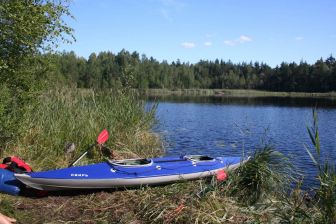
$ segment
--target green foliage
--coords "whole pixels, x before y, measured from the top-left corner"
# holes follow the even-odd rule
[[[68,1],[58,0],[28,0],[24,1],[18,0],[0,0],[0,28],[1,32],[0,39],[0,81],[4,98],[0,102],[0,144],[4,145],[17,134],[20,122],[27,109],[27,105],[32,105],[36,103],[37,92],[42,89],[49,66],[47,58],[40,53],[49,51],[56,46],[59,41],[68,41],[72,38],[71,33],[72,31],[63,20],[63,16],[70,15],[68,9]]]
[[[153,156],[157,155],[161,152],[159,147],[158,138],[147,133],[154,121],[155,106],[149,112],[144,112],[144,106],[142,102],[138,100],[136,96],[129,93],[110,91],[100,91],[72,89],[63,88],[50,91],[41,95],[38,100],[38,106],[34,106],[30,111],[26,113],[21,124],[20,129],[22,137],[15,142],[17,154],[31,163],[35,169],[47,169],[67,166],[70,159],[64,152],[65,143],[74,142],[76,146],[76,153],[71,157],[75,157],[84,152],[87,146],[93,143],[100,131],[106,128],[110,133],[110,138],[106,145],[118,152],[128,152],[138,156]],[[101,161],[102,158],[98,154],[93,156],[94,161]],[[4,153],[13,153],[10,149]]]
[[[17,66],[21,63],[21,60],[36,54],[40,49],[49,50],[57,43],[57,39],[67,41],[63,34],[71,35],[72,29],[68,27],[62,19],[62,15],[70,15],[70,14],[66,5],[68,1],[40,0],[28,0],[24,1],[18,0],[1,0],[0,11],[1,18],[0,23],[1,36],[0,37],[0,49],[1,61],[0,68],[9,71],[15,71]]]
[[[313,111],[313,123],[311,127],[307,127],[308,132],[313,146],[314,150],[307,146],[305,148],[310,157],[317,168],[318,172],[318,180],[320,185],[318,189],[316,189],[317,203],[319,208],[322,215],[321,219],[323,223],[336,223],[336,164],[327,160],[322,160],[319,134],[318,129],[318,118],[316,108]]]
[[[253,156],[246,163],[241,166],[234,172],[234,176],[231,183],[231,194],[237,197],[242,202],[248,204],[254,204],[257,202],[276,196],[276,194],[284,194],[289,188],[290,183],[293,179],[293,175],[292,166],[286,157],[271,147],[267,146],[257,150],[256,150]]]

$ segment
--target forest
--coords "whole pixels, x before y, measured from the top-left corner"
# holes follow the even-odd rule
[[[152,88],[161,89],[188,89],[192,88],[209,89],[253,89],[271,91],[298,92],[327,92],[336,90],[336,59],[331,55],[325,59],[321,58],[311,65],[302,60],[299,64],[295,62],[288,63],[284,62],[273,68],[262,62],[250,62],[234,63],[229,60],[225,61],[218,59],[212,61],[206,60],[202,60],[194,64],[182,62],[179,60],[169,63],[165,61],[160,62],[152,57],[148,58],[145,54],[140,56],[137,52],[130,52],[123,49],[119,53],[115,54],[111,52],[92,53],[88,59],[76,56],[75,52],[65,52],[56,54],[44,55],[44,56],[52,59],[57,66],[54,74],[58,81],[61,79],[63,84],[69,84],[81,88],[116,88],[127,85],[133,88],[144,89]]]

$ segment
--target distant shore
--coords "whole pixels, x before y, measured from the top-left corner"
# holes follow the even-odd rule
[[[167,89],[144,89],[139,92],[148,96],[200,96],[223,97],[282,97],[305,98],[336,98],[336,92],[315,93],[299,92],[282,92],[262,91],[258,90],[236,89],[177,89],[173,90]]]

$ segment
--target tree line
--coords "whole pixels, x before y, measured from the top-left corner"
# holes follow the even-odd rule
[[[224,88],[235,89],[256,89],[272,91],[301,92],[324,92],[336,90],[336,63],[335,59],[331,54],[325,61],[321,58],[312,64],[302,61],[298,64],[294,62],[290,63],[282,62],[280,65],[273,68],[266,64],[257,62],[244,63],[234,63],[217,59],[213,61],[206,60],[202,60],[194,64],[182,62],[179,60],[169,63],[165,61],[160,62],[152,57],[149,58],[145,55],[140,55],[136,52],[131,53],[122,49],[119,53],[115,54],[111,52],[101,52],[98,54],[92,53],[88,59],[76,56],[75,52],[66,52],[50,55],[57,65],[57,72],[59,79],[66,83],[82,88],[116,88],[126,85],[139,89],[156,88],[181,89],[195,88],[212,89],[220,89]]]

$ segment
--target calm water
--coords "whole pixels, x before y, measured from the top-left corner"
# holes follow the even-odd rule
[[[318,110],[320,138],[323,155],[332,161],[336,160],[336,101],[325,99],[262,98],[205,98],[171,97],[153,100],[149,99],[149,105],[154,101],[159,102],[157,113],[157,118],[159,122],[154,129],[161,135],[166,144],[166,152],[168,156],[186,154],[206,154],[212,156],[240,156],[244,154],[251,154],[257,147],[268,143],[272,145],[278,150],[292,158],[295,165],[305,173],[305,185],[310,185],[314,183],[315,169],[309,157],[304,148],[304,144],[311,146],[306,126],[312,124],[312,108],[317,106]]]

